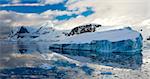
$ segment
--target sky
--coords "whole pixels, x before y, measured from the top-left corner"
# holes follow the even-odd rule
[[[60,29],[70,29],[78,25],[80,25],[88,23],[94,23],[101,24],[105,26],[109,26],[126,25],[139,25],[143,23],[146,24],[150,24],[150,19],[149,21],[150,15],[150,0],[0,0],[0,33],[7,34],[12,27],[23,26],[34,26],[47,22],[51,21],[54,25]]]

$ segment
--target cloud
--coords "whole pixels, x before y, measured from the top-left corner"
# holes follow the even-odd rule
[[[6,24],[8,23],[9,24],[12,26],[29,25],[35,25],[38,23],[40,23],[51,20],[55,25],[61,29],[70,29],[78,25],[84,24],[87,23],[98,23],[104,25],[114,26],[119,25],[136,25],[145,20],[150,18],[150,7],[149,9],[150,4],[149,0],[111,0],[113,1],[107,0],[68,0],[69,1],[65,4],[63,5],[67,7],[67,9],[63,11],[59,10],[48,10],[44,12],[39,14],[33,13],[20,13],[4,11],[0,11],[0,20],[4,20],[0,22],[2,22]],[[41,0],[37,3],[36,4],[36,6],[40,5],[51,4],[63,3],[63,2],[67,0]],[[61,21],[60,21],[54,18],[57,16],[64,16],[62,15],[72,16],[73,14],[77,14],[78,16],[65,20]],[[91,15],[86,17],[82,15],[81,14],[86,11],[87,11],[87,7],[92,7],[92,11],[94,11],[95,12]],[[30,5],[35,5],[35,4],[27,4]],[[21,4],[15,3],[19,5]],[[24,5],[26,4],[22,4],[20,5]]]
[[[68,0],[32,0],[34,1],[30,0],[11,0],[13,1],[8,1],[8,3],[2,4],[0,6],[37,6],[48,5],[49,4],[50,5],[62,3],[64,3]]]
[[[85,9],[85,7],[93,7],[93,10],[96,12],[90,16],[86,17],[80,16],[76,18],[71,19],[64,22],[60,25],[60,27],[71,28],[70,26],[75,27],[77,25],[79,25],[87,23],[97,23],[108,26],[125,25],[137,25],[144,20],[150,18],[149,12],[150,14],[150,8],[148,6],[150,5],[149,0],[111,0],[113,1],[107,0],[82,0],[78,1],[70,0],[72,1],[71,3],[73,4],[67,5],[67,6],[69,10],[72,10],[77,8],[82,11],[82,9]]]
[[[9,11],[10,12],[6,11],[0,11],[0,16],[1,14],[0,19],[1,20],[3,20],[1,21],[5,23],[8,22],[6,21],[11,22],[11,26],[17,26],[26,25],[24,26],[28,25],[26,26],[31,25],[35,25],[37,23],[42,22],[51,18],[47,18],[39,14],[33,13],[26,14],[13,12]]]
[[[45,4],[55,4],[62,3],[67,0],[40,0],[40,3]]]
[[[80,1],[83,1],[81,0],[68,0],[66,4],[67,5],[75,4],[76,3]]]
[[[48,20],[52,18],[48,17],[46,17],[39,14],[34,13],[26,14],[13,12],[9,11],[11,12],[5,11],[0,11],[0,16],[1,14],[0,19],[0,25],[1,23],[0,28],[0,39],[6,38],[10,32],[10,30],[14,29],[15,27],[22,26],[35,26],[43,23],[47,21],[50,21]]]
[[[20,3],[20,0],[12,0],[12,2],[10,2],[15,4],[17,3]]]

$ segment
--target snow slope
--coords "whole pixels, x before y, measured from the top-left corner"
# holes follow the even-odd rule
[[[66,44],[64,43],[68,44],[73,43],[79,44],[84,43],[89,43],[93,41],[94,40],[107,40],[112,42],[131,39],[134,40],[136,40],[137,37],[140,37],[140,33],[137,32],[133,30],[129,30],[132,28],[127,27],[125,28],[124,28],[116,30],[114,28],[114,30],[99,32],[87,33],[74,36],[64,38],[64,39],[57,43],[59,43]]]

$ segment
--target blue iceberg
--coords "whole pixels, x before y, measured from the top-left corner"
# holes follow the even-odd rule
[[[139,32],[135,31],[128,27],[126,28],[124,28],[112,30],[100,32],[85,33],[80,35],[72,36],[64,38],[65,40],[62,39],[62,40],[56,43],[50,45],[49,49],[52,51],[62,54],[69,55],[70,57],[74,56],[78,56],[90,58],[92,61],[93,62],[104,65],[114,67],[124,68],[137,69],[140,67],[141,67],[143,61],[142,60],[142,53],[141,55],[142,47],[142,40],[143,40],[142,36]],[[79,60],[80,62],[80,59]]]
[[[142,39],[143,41],[142,35],[138,32],[133,30],[129,27],[125,27],[125,28],[116,29],[100,32],[85,33],[83,34],[67,37],[63,39],[58,42],[51,45],[49,46],[50,50],[73,50],[86,51],[90,51],[102,53],[111,53],[109,52],[115,53],[119,52],[124,53],[128,53],[141,51],[142,49]]]

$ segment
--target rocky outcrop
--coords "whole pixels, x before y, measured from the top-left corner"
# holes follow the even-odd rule
[[[80,34],[88,32],[95,32],[97,30],[95,29],[101,26],[102,25],[96,24],[87,24],[85,25],[78,26],[74,28],[73,28],[70,32],[65,34],[67,36],[72,36],[78,34]]]

